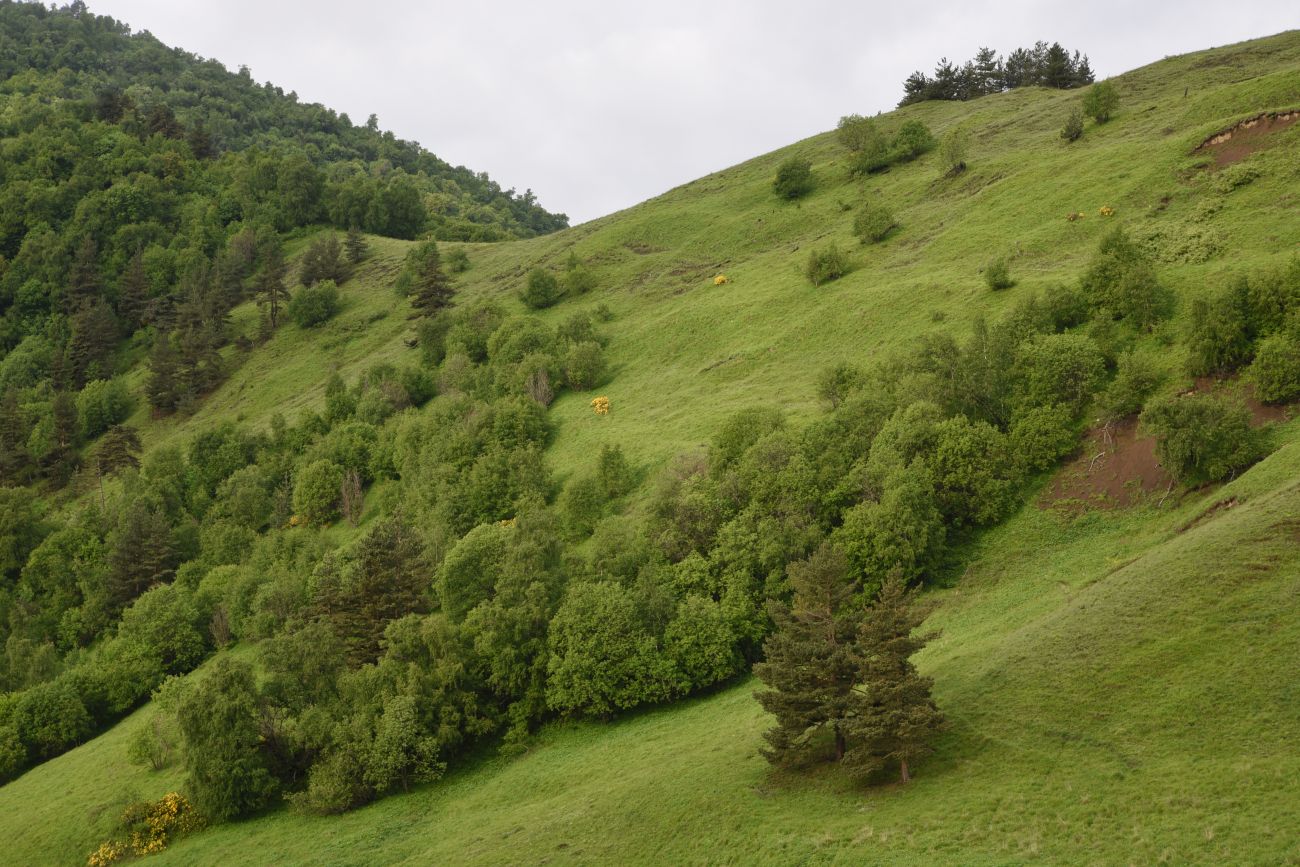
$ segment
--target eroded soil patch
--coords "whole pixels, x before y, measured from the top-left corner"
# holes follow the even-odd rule
[[[1212,155],[1217,169],[1240,161],[1262,147],[1266,136],[1300,121],[1300,109],[1287,111],[1264,113],[1239,123],[1208,138],[1194,149],[1193,153],[1206,153]]]

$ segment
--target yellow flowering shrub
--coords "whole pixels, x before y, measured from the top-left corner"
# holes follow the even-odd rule
[[[1102,206],[1099,210],[1099,214],[1104,217],[1110,217],[1114,215],[1115,210],[1109,206]]]
[[[201,818],[187,799],[179,793],[170,792],[157,801],[132,804],[124,810],[120,825],[120,836],[103,843],[88,856],[87,867],[105,867],[129,855],[142,856],[163,851],[171,840],[198,829],[202,824]]]
[[[601,396],[595,398],[591,401],[591,405],[596,415],[605,415],[609,414],[610,408],[610,401],[608,397]]]
[[[725,274],[720,274],[714,277],[714,285],[722,285],[726,284],[730,282],[729,278]]]
[[[294,527],[303,526],[306,522],[302,516],[295,514],[288,519],[288,527]]]

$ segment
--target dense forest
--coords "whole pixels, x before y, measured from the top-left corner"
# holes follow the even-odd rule
[[[904,82],[904,94],[900,106],[927,100],[966,100],[1021,87],[1034,86],[1062,89],[1076,88],[1094,82],[1094,75],[1087,56],[1076,51],[1072,54],[1058,43],[1040,41],[1030,48],[1017,48],[1004,57],[991,48],[981,47],[975,57],[960,65],[943,58],[936,65],[933,76],[928,76],[920,71],[913,72]]]

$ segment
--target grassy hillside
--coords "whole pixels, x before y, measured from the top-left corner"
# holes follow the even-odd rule
[[[1291,829],[1298,823],[1300,707],[1292,670],[1300,647],[1300,620],[1293,612],[1300,575],[1294,516],[1300,506],[1300,426],[1292,421],[1269,433],[1277,452],[1226,487],[1120,511],[1068,515],[1030,504],[961,553],[967,568],[937,595],[933,624],[944,632],[919,659],[953,725],[912,786],[862,792],[831,777],[774,777],[755,751],[765,722],[748,685],[611,723],[554,726],[518,760],[487,760],[438,784],[337,818],[308,818],[285,812],[204,832],[171,848],[158,863],[586,862],[837,863],[1278,863],[1300,858]],[[1055,281],[1074,281],[1101,234],[1120,220],[1156,252],[1161,275],[1185,300],[1223,283],[1229,275],[1282,263],[1300,247],[1300,124],[1269,134],[1243,162],[1257,177],[1233,189],[1197,145],[1210,135],[1258,112],[1300,107],[1300,33],[1162,61],[1117,79],[1123,103],[1116,119],[1066,146],[1057,133],[1079,93],[1024,89],[967,103],[925,103],[884,117],[887,128],[920,117],[937,133],[964,124],[974,137],[967,173],[943,179],[933,156],[861,181],[848,179],[844,151],[826,134],[697,181],[628,211],[547,237],[496,245],[466,245],[473,266],[461,281],[463,298],[498,298],[509,308],[530,267],[560,267],[572,250],[592,265],[602,288],[545,312],[551,321],[604,303],[610,310],[611,415],[595,417],[582,393],[561,396],[551,412],[560,429],[547,458],[562,476],[584,468],[601,443],[616,443],[647,468],[703,443],[727,413],[756,403],[779,404],[800,418],[819,412],[812,382],[829,362],[877,360],[934,328],[960,329]],[[148,446],[180,440],[225,419],[264,425],[272,413],[319,406],[330,368],[349,374],[406,353],[406,308],[388,289],[406,245],[391,240],[346,289],[344,312],[318,335],[283,328],[186,421],[139,419]],[[0,828],[21,863],[74,863],[94,846],[125,784],[151,798],[175,786],[179,774],[124,770],[124,744],[140,715],[0,789]],[[903,227],[883,245],[858,249],[849,232],[853,209],[871,196],[889,203]],[[811,288],[801,272],[809,248],[832,239],[854,250],[855,271],[827,287]],[[777,163],[796,152],[813,161],[818,189],[798,204],[779,203],[769,189]],[[998,295],[985,289],[979,269],[1004,254],[1019,285]]]

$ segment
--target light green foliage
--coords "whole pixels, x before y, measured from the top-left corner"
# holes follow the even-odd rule
[[[834,536],[837,545],[844,552],[853,568],[855,581],[870,593],[874,593],[886,576],[896,574],[909,583],[921,579],[934,569],[944,549],[946,530],[936,502],[934,486],[923,463],[915,462],[889,478],[879,501],[862,503],[845,512],[843,523]]]
[[[604,717],[619,709],[665,700],[682,692],[681,675],[642,622],[634,598],[620,585],[612,582],[578,583],[571,585],[550,626],[547,705],[560,712]]]
[[[322,458],[304,466],[297,473],[293,494],[293,505],[296,512],[310,524],[327,524],[337,517],[343,473],[339,465],[328,459]]]
[[[592,340],[571,344],[565,357],[564,369],[565,379],[570,387],[580,391],[590,390],[601,384],[605,376],[606,366],[604,351],[600,344]]]
[[[326,279],[298,289],[291,298],[288,307],[290,316],[300,328],[312,328],[323,324],[335,316],[339,308],[339,290],[334,280]]]
[[[531,309],[538,310],[547,308],[555,304],[560,298],[562,291],[557,278],[551,273],[541,268],[534,268],[528,275],[525,286],[520,293],[520,300]]]
[[[815,248],[810,252],[805,269],[805,273],[811,283],[815,286],[820,286],[844,276],[849,270],[848,257],[833,242],[823,247]]]
[[[1147,400],[1155,391],[1164,379],[1164,374],[1152,358],[1140,353],[1131,351],[1121,355],[1118,360],[1115,378],[1099,397],[1099,403],[1108,420],[1118,420],[1135,415],[1141,411]]]
[[[958,174],[966,169],[966,161],[970,147],[970,133],[965,127],[959,126],[953,128],[946,132],[939,144],[939,155],[941,167],[944,174],[951,175]]]
[[[664,641],[666,653],[670,655],[678,671],[690,689],[713,685],[735,675],[741,670],[742,660],[738,651],[736,630],[724,605],[709,598],[692,595],[686,597],[678,606],[675,616],[666,628]]]
[[[1293,332],[1284,331],[1272,335],[1260,341],[1255,352],[1255,357],[1246,374],[1248,378],[1255,386],[1258,398],[1267,403],[1281,403],[1290,401],[1300,396],[1300,342]]]
[[[773,190],[780,198],[791,200],[800,198],[811,192],[813,188],[812,166],[808,160],[798,157],[792,157],[782,162],[778,169],[773,184]]]
[[[1202,375],[1231,372],[1249,361],[1253,350],[1253,331],[1250,306],[1249,286],[1244,278],[1233,282],[1231,286],[1214,294],[1208,298],[1198,297],[1191,302],[1187,339],[1189,372],[1195,375]]]
[[[1030,471],[1042,471],[1054,467],[1060,459],[1070,454],[1078,445],[1077,425],[1074,420],[1075,414],[1071,407],[1063,405],[1039,405],[1028,409],[1017,416],[1009,433],[1009,445]]]
[[[1197,394],[1165,397],[1147,406],[1141,416],[1142,429],[1156,438],[1156,451],[1162,465],[1181,484],[1194,486],[1222,480],[1254,462],[1261,455],[1258,434],[1251,428],[1249,411],[1243,406],[1212,395]]]
[[[1101,238],[1098,250],[1081,281],[1081,288],[1096,310],[1107,312],[1116,319],[1122,319],[1141,329],[1149,329],[1172,312],[1175,298],[1169,288],[1159,281],[1146,255],[1132,240],[1121,226]]]
[[[1093,119],[1100,124],[1108,121],[1119,106],[1119,94],[1114,84],[1107,80],[1092,85],[1085,96],[1082,105],[1083,114]]]
[[[891,152],[893,159],[903,162],[909,161],[926,153],[935,147],[935,140],[929,129],[923,122],[913,119],[902,124],[895,136],[891,146]]]
[[[1082,112],[1077,108],[1071,110],[1060,133],[1061,138],[1068,143],[1077,141],[1082,137],[1084,129],[1083,116]]]
[[[988,264],[984,269],[984,280],[990,290],[997,291],[1009,288],[1015,285],[1015,281],[1011,278],[1009,266],[1005,257],[999,257]]]
[[[1078,417],[1101,384],[1105,370],[1102,354],[1094,342],[1084,334],[1068,332],[1060,334],[1040,334],[1021,344],[1017,350],[1013,371],[1015,390],[1014,402],[1024,408],[1060,405],[1071,417]]]
[[[881,242],[897,227],[898,223],[892,212],[881,203],[873,201],[863,206],[854,218],[853,233],[863,244]]]
[[[77,396],[77,415],[81,424],[83,436],[87,439],[93,439],[114,425],[122,423],[128,418],[133,408],[133,403],[126,383],[119,379],[95,380],[87,383]]]

